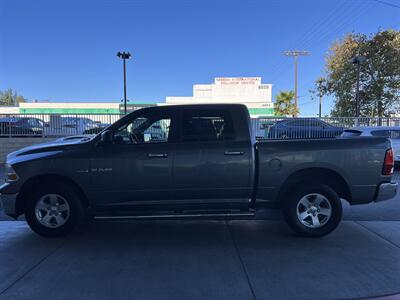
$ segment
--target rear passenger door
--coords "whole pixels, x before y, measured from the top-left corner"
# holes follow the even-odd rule
[[[182,109],[181,114],[181,133],[179,145],[176,149],[173,167],[175,194],[176,200],[187,200],[191,202],[200,204],[233,202],[247,205],[250,193],[250,160],[252,156],[250,152],[249,141],[237,139],[235,128],[230,111],[222,109]]]

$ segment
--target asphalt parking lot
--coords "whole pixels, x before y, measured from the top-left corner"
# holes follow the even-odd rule
[[[44,239],[31,232],[24,221],[10,221],[2,214],[0,226],[0,299],[208,299],[352,299],[392,295],[400,292],[400,197],[384,202],[352,207],[344,205],[344,221],[331,235],[318,239],[301,238],[294,235],[282,221],[279,213],[271,212],[256,220],[226,221],[175,221],[99,222],[88,224],[83,231],[63,239]]]

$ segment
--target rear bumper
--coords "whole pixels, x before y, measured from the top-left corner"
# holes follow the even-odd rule
[[[390,199],[396,196],[397,188],[398,184],[395,182],[391,182],[389,183],[383,183],[378,186],[377,192],[375,200],[377,202]]]
[[[10,216],[16,216],[17,214],[16,203],[18,194],[0,194],[0,199],[2,203],[2,207],[5,213],[6,214]]]

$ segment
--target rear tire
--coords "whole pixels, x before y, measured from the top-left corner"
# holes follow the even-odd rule
[[[27,222],[32,230],[40,235],[47,237],[55,237],[64,236],[70,233],[77,228],[83,223],[85,216],[85,212],[81,195],[76,190],[74,187],[62,182],[49,182],[44,185],[40,185],[27,202],[25,211],[25,215]]]
[[[338,195],[333,189],[326,185],[322,184],[309,184],[305,183],[301,185],[298,185],[285,201],[283,208],[283,213],[287,223],[295,232],[303,236],[312,237],[320,237],[328,234],[337,228],[342,218],[342,207],[340,199]]]

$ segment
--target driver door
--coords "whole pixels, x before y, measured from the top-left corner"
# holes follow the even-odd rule
[[[98,147],[96,155],[91,162],[91,175],[93,190],[92,194],[98,205],[125,205],[162,204],[163,200],[168,200],[173,197],[172,184],[172,165],[174,154],[174,144],[175,118],[172,112],[153,109],[135,117],[115,130],[113,136],[113,143],[108,145]]]

